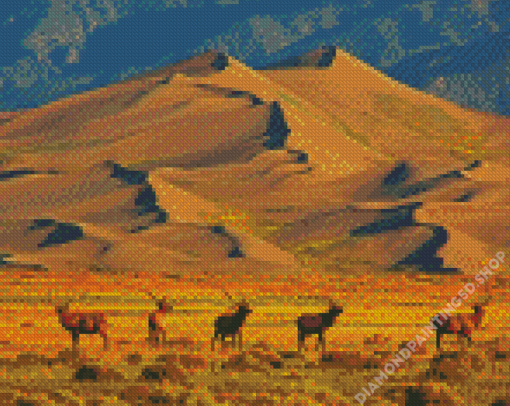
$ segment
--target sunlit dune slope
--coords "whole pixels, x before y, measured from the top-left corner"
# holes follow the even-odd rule
[[[248,97],[227,94],[221,95],[200,87],[169,84],[160,91],[155,90],[150,97],[117,113],[79,123],[79,129],[63,130],[62,123],[55,123],[52,129],[46,131],[36,130],[37,136],[31,135],[30,128],[19,129],[3,126],[4,136],[0,138],[0,151],[15,151],[15,156],[5,158],[3,170],[14,170],[20,168],[36,170],[75,170],[79,166],[86,166],[110,160],[131,168],[146,170],[161,166],[206,166],[249,158],[287,135],[284,128],[275,128],[281,114],[279,107],[272,103],[255,103]],[[75,124],[81,119],[65,111],[65,116]]]
[[[488,258],[492,257],[494,253],[501,249],[501,246],[490,243],[486,243],[487,239],[479,239],[477,235],[470,231],[466,232],[464,231],[467,227],[458,228],[457,226],[448,226],[448,242],[440,248],[437,253],[438,257],[442,258],[445,267],[453,267],[461,270],[463,274],[470,275],[475,275],[479,273],[481,268],[487,264]],[[419,218],[426,217],[422,213],[418,213]],[[435,218],[431,220],[437,221],[439,219]],[[467,224],[471,223],[468,220]]]
[[[304,149],[310,155],[310,162],[320,165],[322,177],[334,176],[339,173],[348,173],[376,165],[382,161],[392,161],[376,151],[372,151],[349,137],[349,130],[345,127],[335,125],[323,112],[320,108],[311,103],[303,101],[305,108],[295,103],[292,91],[264,76],[263,72],[255,71],[229,56],[229,63],[225,70],[209,77],[174,77],[173,82],[182,86],[193,85],[203,88],[204,86],[219,93],[230,91],[243,92],[266,101],[278,101],[284,112],[285,120],[292,132],[292,136],[288,138],[286,144],[289,149]]]
[[[292,130],[292,135],[287,142],[288,148],[307,149],[312,162],[320,163],[324,176],[363,168],[372,162],[391,161],[405,161],[412,170],[411,180],[420,181],[450,171],[462,169],[466,164],[477,159],[495,159],[502,154],[494,148],[489,153],[491,142],[502,143],[500,135],[509,137],[508,119],[464,109],[452,103],[412,89],[385,76],[339,50],[330,68],[303,68],[255,71],[230,57],[228,67],[218,74],[205,77],[175,77],[174,81],[186,84],[205,85],[224,90],[234,89],[253,94],[264,99],[278,100],[284,110],[286,120]]]
[[[122,180],[114,169],[105,164],[101,164],[76,171],[65,173],[25,175],[13,177],[0,182],[0,208],[5,218],[13,219],[17,218],[22,219],[54,218],[67,222],[96,222],[109,224],[113,227],[129,230],[153,221],[157,218],[158,213],[155,196],[151,196],[151,187],[147,184],[130,184]]]
[[[335,182],[321,182],[312,176],[307,163],[299,163],[300,152],[268,151],[253,159],[249,164],[230,166],[226,168],[207,168],[187,171],[179,169],[164,168],[153,173],[158,180],[174,186],[172,190],[177,186],[191,195],[197,195],[205,201],[214,201],[220,207],[224,204],[237,208],[243,215],[236,229],[264,237],[269,242],[298,256],[305,264],[319,261],[352,267],[357,263],[371,264],[388,267],[404,259],[434,237],[433,227],[417,225],[412,218],[416,205],[401,206],[395,202],[368,203],[365,198],[376,188],[380,188],[382,181],[387,174],[381,173],[363,185],[359,184],[360,176],[351,175]],[[219,209],[211,212],[202,212],[208,220],[218,219]],[[389,253],[384,259],[379,252]],[[191,196],[190,201],[199,201]]]
[[[329,69],[265,70],[256,73],[269,79],[272,83],[283,86],[296,96],[294,103],[304,109],[310,104],[320,108],[331,124],[346,129],[347,134],[361,143],[392,158],[405,160],[424,174],[430,175],[457,168],[460,160],[471,160],[473,156],[483,159],[498,159],[504,154],[509,155],[510,119],[494,115],[467,110],[452,103],[413,89],[390,78],[339,49],[332,65]]]
[[[47,152],[43,149],[58,149],[57,146],[64,147],[72,143],[81,144],[89,142],[92,135],[81,130],[84,123],[116,115],[139,103],[143,98],[159,87],[165,85],[175,74],[198,75],[207,75],[225,68],[227,62],[226,55],[213,51],[188,60],[129,79],[109,86],[58,100],[38,108],[17,112],[2,113],[1,119],[8,120],[8,125],[0,127],[0,156],[7,156],[16,155],[22,152]]]
[[[491,206],[510,206],[510,189],[508,186],[510,183],[510,167],[494,162],[488,162],[468,175],[471,186],[468,192],[469,201],[479,203],[485,203]]]
[[[457,228],[461,231],[490,245],[497,247],[506,247],[510,246],[510,206],[500,206],[492,207],[484,203],[467,202],[460,204],[452,203],[437,203],[428,205],[417,211],[416,216],[420,221],[431,221],[443,224],[448,229],[452,227]]]

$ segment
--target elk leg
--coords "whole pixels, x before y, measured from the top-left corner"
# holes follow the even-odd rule
[[[107,336],[106,328],[106,325],[102,324],[100,326],[100,334],[103,339],[103,348],[105,351],[108,347]]]
[[[322,331],[318,333],[318,338],[315,349],[317,351],[319,348],[319,342],[321,345],[323,340]]]
[[[326,341],[326,337],[324,336],[322,340],[322,351],[325,352]]]
[[[439,349],[440,349],[441,335],[441,334],[438,330],[436,333],[436,348]]]
[[[237,334],[233,334],[232,337],[232,349],[236,350],[235,349],[236,335]]]
[[[73,346],[72,344],[73,351],[77,349],[79,346],[79,333],[77,333],[73,332],[72,337]]]
[[[299,353],[304,345],[305,341],[305,335],[301,332],[299,332],[298,335],[298,351]]]
[[[239,334],[239,351],[242,351],[242,346],[243,342],[242,337],[242,330],[240,330],[238,334]]]

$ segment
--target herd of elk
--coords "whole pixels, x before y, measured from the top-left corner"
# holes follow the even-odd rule
[[[104,313],[90,313],[70,312],[69,303],[55,307],[62,326],[72,334],[73,350],[79,343],[80,334],[99,334],[103,339],[103,348],[108,349],[107,325]],[[298,352],[304,347],[306,336],[318,335],[318,340],[316,346],[317,351],[320,343],[324,352],[326,343],[325,335],[327,330],[332,327],[339,315],[343,312],[343,308],[330,301],[328,311],[324,313],[310,314],[303,314],[297,319],[298,337]],[[448,334],[467,337],[468,341],[471,342],[471,334],[480,327],[484,311],[483,306],[477,303],[474,307],[474,314],[456,314],[441,319],[440,313],[433,317],[431,322],[436,328],[436,347],[440,350],[441,336]],[[242,348],[242,329],[245,323],[247,316],[253,312],[247,302],[244,300],[236,305],[237,309],[234,313],[223,314],[214,321],[214,335],[211,340],[211,351],[215,350],[215,342],[221,337],[222,345],[226,337],[232,337],[232,343],[235,348],[236,337],[240,337],[238,344],[240,352]],[[173,307],[168,305],[165,297],[157,301],[158,310],[150,313],[148,319],[149,341],[159,344],[166,341],[167,335],[166,328],[167,324],[166,319],[167,314],[172,311]]]
[[[106,320],[104,313],[82,313],[69,311],[69,302],[65,305],[56,307],[60,322],[64,328],[72,333],[73,349],[79,344],[80,334],[100,334],[103,339],[103,348],[107,349],[108,343],[107,339]],[[236,337],[239,337],[238,345],[240,352],[242,348],[242,328],[245,323],[247,316],[253,312],[247,302],[244,300],[237,304],[237,310],[233,313],[223,314],[214,321],[214,335],[211,340],[212,352],[215,348],[215,342],[221,337],[222,344],[226,337],[232,337],[232,343],[235,348]],[[332,326],[337,316],[343,312],[342,308],[330,302],[330,308],[327,313],[308,315],[302,315],[297,321],[299,340],[298,350],[304,342],[305,336],[318,334],[320,341],[325,349],[325,341],[324,337],[326,330]],[[174,308],[168,305],[166,296],[157,301],[157,310],[149,314],[148,319],[149,336],[147,341],[159,344],[165,342],[167,337],[166,328],[166,316]]]

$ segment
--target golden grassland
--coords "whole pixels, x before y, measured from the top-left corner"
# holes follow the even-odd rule
[[[0,383],[3,400],[24,399],[35,404],[97,405],[115,404],[124,405],[155,404],[157,399],[168,404],[322,404],[341,405],[354,404],[353,396],[376,377],[388,361],[427,324],[431,316],[442,309],[467,282],[474,282],[472,276],[436,276],[398,272],[349,275],[320,271],[308,271],[292,275],[261,274],[250,276],[208,274],[167,279],[162,272],[94,271],[87,270],[67,272],[8,269],[1,272],[2,288]],[[473,333],[473,344],[447,335],[439,352],[435,347],[435,337],[431,336],[417,351],[366,403],[370,405],[403,405],[407,388],[414,387],[425,393],[429,400],[440,399],[442,404],[489,404],[490,400],[507,399],[510,379],[509,315],[503,298],[510,282],[503,267],[458,310],[467,314],[478,297],[489,288],[496,299],[489,306],[481,329]],[[107,316],[110,347],[104,352],[99,336],[81,336],[79,350],[72,352],[70,335],[59,325],[53,303],[72,299],[71,310],[86,312],[103,311]],[[344,311],[336,325],[328,331],[326,353],[314,350],[315,339],[309,338],[304,352],[297,354],[297,330],[295,321],[301,313],[324,311],[329,298],[343,305]],[[212,353],[210,346],[215,318],[242,299],[248,300],[253,311],[243,331],[243,350],[233,349],[228,341]],[[167,297],[174,308],[167,321],[168,342],[159,347],[148,343],[147,313],[154,310],[154,302],[146,293]],[[76,375],[83,368],[94,369],[96,379],[78,380]]]

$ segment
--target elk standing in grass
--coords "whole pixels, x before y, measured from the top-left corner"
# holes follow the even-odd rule
[[[484,309],[482,305],[478,304],[473,307],[473,314],[454,314],[447,319],[441,319],[441,314],[438,314],[432,318],[432,324],[437,327],[436,334],[436,348],[440,349],[441,336],[445,334],[454,334],[458,336],[462,335],[468,339],[468,342],[471,342],[471,335],[473,331],[478,329],[481,323],[484,313]]]
[[[243,300],[242,302],[237,305],[237,311],[233,314],[225,314],[218,317],[215,321],[215,329],[214,336],[211,341],[211,348],[214,352],[215,342],[221,335],[222,345],[225,340],[226,335],[232,337],[233,346],[235,349],[235,342],[236,336],[239,336],[239,350],[242,351],[242,328],[244,325],[247,315],[253,312],[251,311],[247,302]]]
[[[57,306],[56,309],[60,322],[64,328],[72,333],[73,349],[74,351],[79,344],[79,340],[80,334],[99,334],[103,339],[103,349],[106,350],[108,346],[106,317],[104,313],[81,313],[69,311],[69,303]]]
[[[343,313],[342,307],[336,305],[330,301],[330,306],[328,312],[316,314],[304,314],[299,317],[297,321],[298,331],[298,353],[304,345],[306,336],[313,335],[318,335],[318,340],[316,346],[317,351],[319,347],[319,343],[322,343],[323,351],[325,351],[325,333],[335,322],[339,314]]]
[[[173,307],[168,305],[166,297],[164,297],[157,301],[158,310],[149,314],[148,324],[149,332],[149,341],[155,343],[159,345],[162,343],[167,341],[166,328],[166,318],[168,314],[173,310]]]

